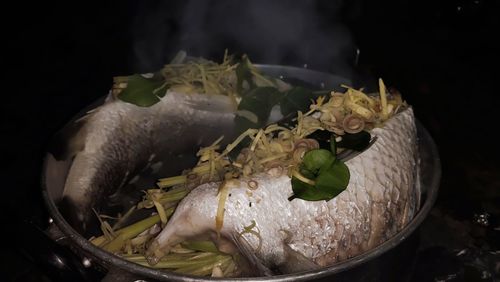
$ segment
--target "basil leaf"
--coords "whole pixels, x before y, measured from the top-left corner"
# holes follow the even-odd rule
[[[283,116],[286,116],[290,114],[295,113],[298,111],[303,111],[303,112],[308,110],[312,100],[316,98],[312,91],[302,87],[295,87],[285,92],[283,97],[280,103],[280,109]]]
[[[336,196],[346,189],[349,182],[350,174],[347,166],[343,163],[337,160],[327,169],[321,171],[321,172],[316,179],[316,183],[315,185],[316,189],[320,191],[324,194],[328,194],[330,196],[329,200],[330,199]]]
[[[316,175],[323,166],[331,164],[334,160],[334,156],[333,155],[330,151],[322,149],[316,149],[306,152],[306,153],[303,158],[303,162],[302,163],[305,168],[310,171],[314,174]]]
[[[127,87],[118,94],[118,98],[123,101],[129,103],[142,107],[148,107],[154,105],[160,101],[159,95],[162,91],[166,92],[166,88],[158,89],[164,84],[164,80],[153,79],[149,79],[142,76],[143,75],[135,74],[128,77]]]
[[[295,177],[292,177],[291,184],[294,195],[289,198],[289,200],[293,200],[295,198],[312,201],[325,200],[330,200],[347,188],[349,182],[350,174],[347,166],[341,161],[336,159],[333,153],[327,150],[321,149],[316,149],[308,152],[304,156],[303,161],[300,167],[300,173],[305,177],[314,181],[314,185],[303,182]]]
[[[296,198],[297,198],[309,201],[313,201],[326,200],[331,199],[330,195],[325,193],[322,191],[317,189],[316,187],[309,184],[303,182],[294,177],[292,177],[292,189],[294,193],[295,194],[288,198],[290,201]]]
[[[249,111],[257,116],[257,121],[256,123],[252,121],[245,117],[237,115],[234,121],[237,123],[238,131],[242,132],[248,128],[259,128],[264,126],[270,114],[272,107],[278,103],[279,99],[282,94],[274,87],[256,87],[248,92],[242,99],[238,107],[238,111]]]
[[[309,179],[315,179],[317,175],[313,172],[304,167],[303,163],[300,167],[299,172],[305,177]]]
[[[371,134],[366,131],[361,131],[361,132],[353,134],[346,133],[346,134],[342,136],[342,140],[341,141],[337,143],[338,147],[355,150],[356,151],[361,151],[365,149],[369,144],[371,139]]]

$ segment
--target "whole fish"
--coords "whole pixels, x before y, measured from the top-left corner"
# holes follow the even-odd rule
[[[223,95],[191,94],[180,93],[169,90],[159,103],[149,107],[141,107],[121,101],[110,94],[104,104],[93,110],[75,123],[80,125],[79,129],[70,141],[71,153],[66,158],[74,157],[65,183],[62,202],[66,216],[75,228],[86,230],[90,222],[96,219],[92,208],[102,206],[104,200],[109,201],[108,196],[114,193],[143,169],[151,165],[157,165],[183,166],[176,162],[176,156],[196,150],[201,146],[206,146],[222,135],[230,138],[234,133],[234,119],[237,105],[229,98]],[[159,162],[159,160],[171,162]]]
[[[261,274],[271,274],[270,269],[278,269],[282,273],[289,273],[328,265],[349,258],[373,248],[397,233],[413,218],[419,208],[420,194],[418,169],[419,163],[416,126],[412,108],[408,108],[389,119],[382,127],[373,129],[370,134],[377,137],[376,142],[364,152],[346,162],[350,172],[350,179],[347,189],[330,201],[306,201],[299,199],[287,200],[293,194],[290,177],[284,173],[278,173],[274,170],[239,179],[226,183],[230,188],[226,203],[222,229],[216,230],[216,215],[218,207],[220,182],[212,182],[201,185],[190,192],[179,204],[174,214],[160,234],[155,239],[148,250],[147,255],[151,263],[155,263],[175,245],[189,238],[211,235],[213,239],[218,231],[222,242],[229,243],[253,264],[261,269]]]

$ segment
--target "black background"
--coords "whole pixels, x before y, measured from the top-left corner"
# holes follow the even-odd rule
[[[443,169],[442,183],[438,202],[421,231],[423,240],[413,281],[492,281],[499,278],[499,251],[500,180],[498,136],[500,106],[498,102],[500,74],[499,69],[500,2],[495,0],[445,1],[381,1],[315,1],[322,27],[342,23],[349,29],[355,45],[361,49],[359,65],[356,71],[364,76],[383,77],[387,84],[397,87],[416,110],[417,116],[431,133],[439,147]],[[154,23],[141,25],[136,20],[138,12],[148,14],[163,9],[161,24],[168,27],[162,34],[176,44],[166,44],[162,60],[172,56],[182,37],[179,12],[185,8],[185,4],[155,1],[140,4],[132,1],[49,4],[45,3],[19,3],[14,7],[4,7],[2,19],[3,72],[1,100],[2,167],[2,229],[7,239],[3,244],[0,268],[9,281],[40,281],[44,272],[19,252],[25,240],[30,240],[30,234],[19,234],[16,223],[28,217],[43,227],[45,218],[44,206],[41,200],[39,180],[42,158],[50,138],[62,125],[82,108],[107,92],[114,76],[145,70],[157,66],[141,64],[134,55],[137,28],[154,29]],[[248,52],[233,39],[215,37],[206,49],[195,49],[204,55],[213,56],[228,46],[239,52]],[[281,63],[297,64],[303,62],[292,53],[280,59]],[[253,50],[250,55],[257,62],[266,58],[265,53]],[[489,224],[479,224],[476,219],[479,215],[488,216]],[[324,64],[310,61],[311,68],[328,69]],[[456,255],[466,249],[465,255]],[[216,25],[211,28],[224,28]]]

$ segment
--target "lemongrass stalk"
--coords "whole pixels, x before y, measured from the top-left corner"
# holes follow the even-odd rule
[[[195,265],[178,268],[175,272],[199,276],[206,276],[211,274],[212,272],[213,267],[220,265],[230,260],[231,258],[230,256],[224,255],[219,255],[212,260],[211,263],[208,263],[200,265]]]
[[[148,218],[142,220],[133,224],[116,231],[117,237],[107,243],[102,247],[109,252],[115,252],[120,250],[124,245],[126,240],[130,239],[136,236],[160,221],[160,215],[155,215]]]
[[[108,241],[106,237],[106,236],[102,235],[104,236],[101,236],[94,238],[90,240],[91,243],[97,246],[100,246]]]
[[[226,277],[234,276],[235,272],[237,268],[236,264],[234,260],[235,259],[231,259],[225,268],[223,264],[222,266],[223,272],[223,276]]]
[[[167,216],[166,212],[162,204],[155,200],[153,200],[153,202],[157,211],[159,216],[160,216],[160,220],[162,224],[162,227],[166,225],[168,219]]]
[[[209,172],[210,168],[210,165],[199,165],[201,166],[194,167],[191,171],[191,172],[199,174],[201,174]]]
[[[212,241],[186,241],[180,244],[185,248],[198,251],[208,252],[215,253],[219,253],[219,251],[215,245]]]
[[[212,264],[217,261],[217,254],[209,254],[211,255],[201,259],[193,260],[182,259],[172,260],[166,260],[162,259],[156,264],[152,266],[146,260],[142,261],[133,261],[136,263],[146,266],[154,268],[166,268],[170,269],[183,268],[198,268],[203,266]]]
[[[183,261],[192,257],[193,257],[193,253],[180,254],[176,254],[170,253],[162,258],[160,261]],[[147,263],[147,260],[145,256],[141,254],[134,254],[130,255],[126,254],[121,254],[121,258],[122,257],[132,262],[138,262]]]
[[[162,194],[161,195],[158,200],[162,203],[172,202],[180,200],[186,196],[188,192],[185,188],[182,188],[178,189],[172,190]]]
[[[167,192],[159,192],[160,196],[158,200],[163,205],[181,200],[183,198],[187,195],[188,192],[184,187],[182,188],[173,189]],[[149,199],[146,199],[138,203],[137,208],[139,209],[146,208],[150,208],[154,206],[153,200]]]
[[[186,175],[181,175],[177,176],[166,178],[159,179],[157,183],[157,186],[161,188],[170,187],[176,185],[185,183],[187,179]]]
[[[115,230],[121,227],[123,224],[133,212],[136,208],[136,206],[132,206],[124,215],[120,217],[116,223],[112,226],[112,229]]]

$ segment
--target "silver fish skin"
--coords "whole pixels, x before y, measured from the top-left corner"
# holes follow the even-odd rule
[[[79,120],[83,125],[71,142],[81,145],[79,150],[73,154],[74,158],[68,174],[63,193],[63,204],[70,207],[66,211],[74,226],[86,228],[91,220],[96,219],[91,208],[100,206],[104,200],[109,200],[107,196],[114,193],[137,173],[146,167],[160,160],[165,161],[172,160],[179,154],[196,151],[201,146],[206,146],[222,135],[228,138],[232,137],[234,126],[233,122],[237,105],[229,98],[221,95],[191,94],[178,93],[169,90],[159,103],[149,107],[141,107],[124,102],[109,95],[106,102]]]
[[[349,258],[373,248],[397,233],[412,219],[418,210],[420,198],[420,190],[418,172],[419,164],[416,129],[413,110],[408,108],[387,121],[382,128],[376,128],[370,133],[377,137],[377,141],[368,149],[361,154],[346,162],[351,175],[347,189],[330,201],[305,201],[298,198],[288,202],[288,197],[293,195],[290,178],[286,175],[277,175],[270,171],[239,179],[231,188],[225,206],[223,225],[220,234],[234,243],[251,262],[257,260],[268,269],[278,267],[284,272],[294,272],[304,270],[296,264],[292,265],[290,256],[302,256],[311,261],[313,266],[325,266]],[[150,261],[154,261],[169,251],[172,246],[185,239],[203,234],[216,232],[215,220],[218,203],[218,190],[221,183],[207,183],[196,188],[181,201],[172,217],[148,250]],[[251,226],[255,222],[254,230],[259,233],[241,233],[246,227]],[[248,182],[253,180],[258,183],[257,189],[250,189]]]

